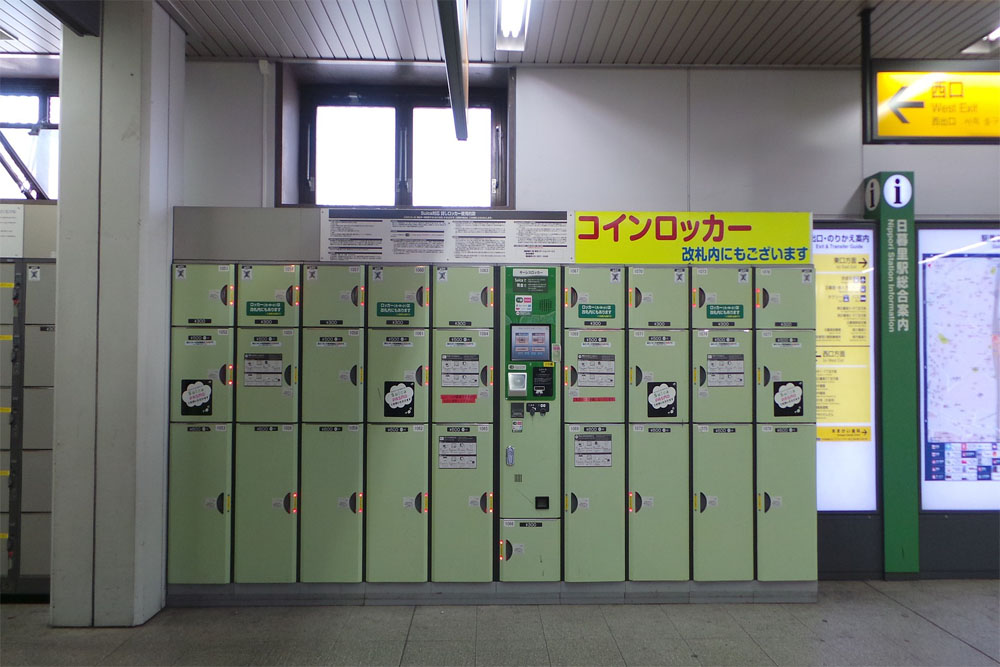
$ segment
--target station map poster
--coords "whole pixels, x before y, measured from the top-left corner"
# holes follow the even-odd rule
[[[919,229],[918,246],[919,251],[921,406],[921,493],[923,510],[1000,510],[1000,334],[1000,230],[985,227],[978,229]]]
[[[816,270],[817,312],[817,511],[841,511],[864,512],[877,511],[876,446],[873,418],[875,406],[874,363],[874,250],[872,230],[855,228],[825,229],[813,230],[812,252]]]

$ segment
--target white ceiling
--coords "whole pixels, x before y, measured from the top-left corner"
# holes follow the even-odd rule
[[[861,58],[859,10],[872,6],[872,55],[876,58],[958,59],[962,49],[1000,25],[1000,4],[995,0],[638,0],[533,0],[525,53],[495,52],[494,25],[495,0],[469,0],[469,59],[475,63],[657,65],[858,66]],[[187,30],[189,59],[221,58],[435,62],[443,60],[436,0],[157,0]],[[18,39],[0,41],[0,53],[59,53],[60,24],[32,0],[0,0],[0,27]]]

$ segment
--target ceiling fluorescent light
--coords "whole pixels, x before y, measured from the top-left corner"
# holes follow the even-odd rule
[[[526,38],[527,25],[531,0],[497,0],[496,25],[496,49],[503,51],[524,51]]]
[[[995,41],[1000,40],[1000,26],[996,28],[988,35],[984,38],[990,41]]]
[[[974,42],[960,52],[965,55],[986,55],[1000,49],[1000,25],[995,29],[984,37]]]

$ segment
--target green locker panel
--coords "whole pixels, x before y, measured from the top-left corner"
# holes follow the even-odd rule
[[[494,367],[492,329],[439,329],[434,331],[434,367],[433,376],[436,380],[432,410],[432,419],[436,422],[491,422],[493,418],[493,389]]]
[[[237,354],[236,371],[237,399],[236,422],[295,422],[298,417],[298,329],[237,329]]]
[[[368,277],[368,325],[374,327],[430,327],[429,309],[431,296],[428,266],[424,265],[410,266],[370,266]]]
[[[683,581],[689,579],[689,434],[687,424],[632,424],[629,433],[629,488],[628,493],[629,511],[628,556],[630,581]]]
[[[426,329],[368,329],[369,358],[366,381],[368,397],[368,409],[367,418],[369,422],[392,422],[405,421],[426,422],[428,418],[428,401],[430,377],[429,366],[429,339]]]
[[[235,267],[231,264],[174,264],[172,270],[172,317],[171,322],[173,326],[201,326],[230,327],[234,326],[235,290]]]
[[[55,324],[56,263],[31,263],[25,266],[25,324]]]
[[[364,325],[364,306],[365,300],[364,265],[307,265],[303,267],[302,300],[302,324],[307,327],[335,326],[340,327],[360,327]]]
[[[660,267],[629,267],[628,306],[629,304],[628,326],[634,328],[688,328],[691,294],[689,286],[689,268],[684,266],[662,266]]]
[[[625,418],[626,369],[625,356],[625,330],[592,330],[566,329],[564,341],[564,383],[566,387],[565,418],[566,422],[623,422]]]
[[[494,324],[494,308],[495,304],[494,283],[494,270],[492,266],[446,266],[436,265],[434,269],[433,292],[434,296],[433,315],[433,327],[459,327],[492,328]]]
[[[564,501],[565,581],[572,582],[625,581],[625,518],[626,510],[624,425],[566,424],[565,429],[565,494]]]
[[[638,422],[661,421],[687,421],[689,413],[690,384],[689,379],[690,368],[689,345],[690,336],[688,331],[656,329],[636,329],[628,331],[629,359],[629,421]]]
[[[693,422],[752,422],[753,372],[752,335],[750,331],[742,330],[716,331],[718,330],[694,330],[692,341],[693,390],[691,399],[693,404]]]
[[[752,324],[752,298],[751,269],[747,267],[694,267],[692,271],[692,328],[703,329],[751,328]]]
[[[301,407],[303,422],[363,422],[364,338],[362,329],[339,329],[307,328],[302,331]]]
[[[360,424],[310,424],[302,426],[300,519],[300,581],[353,583],[362,581],[363,461],[362,443],[363,435]]]
[[[13,297],[15,293],[15,263],[0,263],[0,325],[8,325],[13,323],[15,311]]]
[[[370,582],[423,582],[427,580],[428,549],[428,446],[426,425],[368,425],[365,509],[367,529],[366,536],[366,579]]]
[[[224,584],[230,582],[231,520],[231,479],[232,431],[228,424],[170,424],[167,559],[167,579],[169,584]]]
[[[506,582],[560,582],[560,519],[503,519],[501,523],[500,536],[500,580]]]
[[[506,402],[501,405],[500,428],[500,509],[502,517],[522,517],[557,518],[561,515],[560,474],[560,445],[561,427],[558,403]]]
[[[753,460],[752,426],[745,424],[694,424],[693,429],[693,561],[694,579],[700,581],[740,581],[753,579]]]
[[[435,424],[432,429],[431,452],[433,503],[431,507],[431,579],[440,582],[492,582],[493,566],[493,449],[492,428],[491,424]]]
[[[235,522],[234,545],[234,582],[239,583],[293,583],[296,578],[297,501],[297,427],[293,425],[271,425],[237,424],[236,429],[235,460],[235,487],[233,506]]]
[[[231,421],[233,412],[233,353],[234,337],[232,328],[216,329],[212,328],[176,327],[171,330],[171,389],[170,420],[176,422],[192,421],[221,422]]]
[[[238,270],[238,326],[273,326],[291,327],[298,326],[301,299],[300,288],[299,265],[291,264],[282,265],[240,264]]]
[[[756,354],[756,420],[760,422],[816,422],[816,381],[815,330],[758,330]]]
[[[621,329],[625,327],[625,275],[623,266],[593,266],[589,267],[569,266],[566,269],[564,293],[564,327],[569,328],[598,328]]]
[[[757,578],[762,581],[813,581],[817,579],[816,447],[816,430],[813,424],[785,425],[762,424],[757,426]]]
[[[755,268],[755,327],[759,329],[775,328],[815,329],[816,309],[815,276],[813,267],[780,267],[778,268]]]

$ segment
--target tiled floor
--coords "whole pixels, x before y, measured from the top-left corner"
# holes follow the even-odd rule
[[[994,581],[822,582],[817,604],[778,605],[748,604],[662,605],[267,607],[211,609],[165,609],[142,627],[127,629],[55,629],[47,627],[47,607],[40,605],[3,605],[0,629],[0,665],[27,665],[615,665],[1000,665],[1000,582]]]

